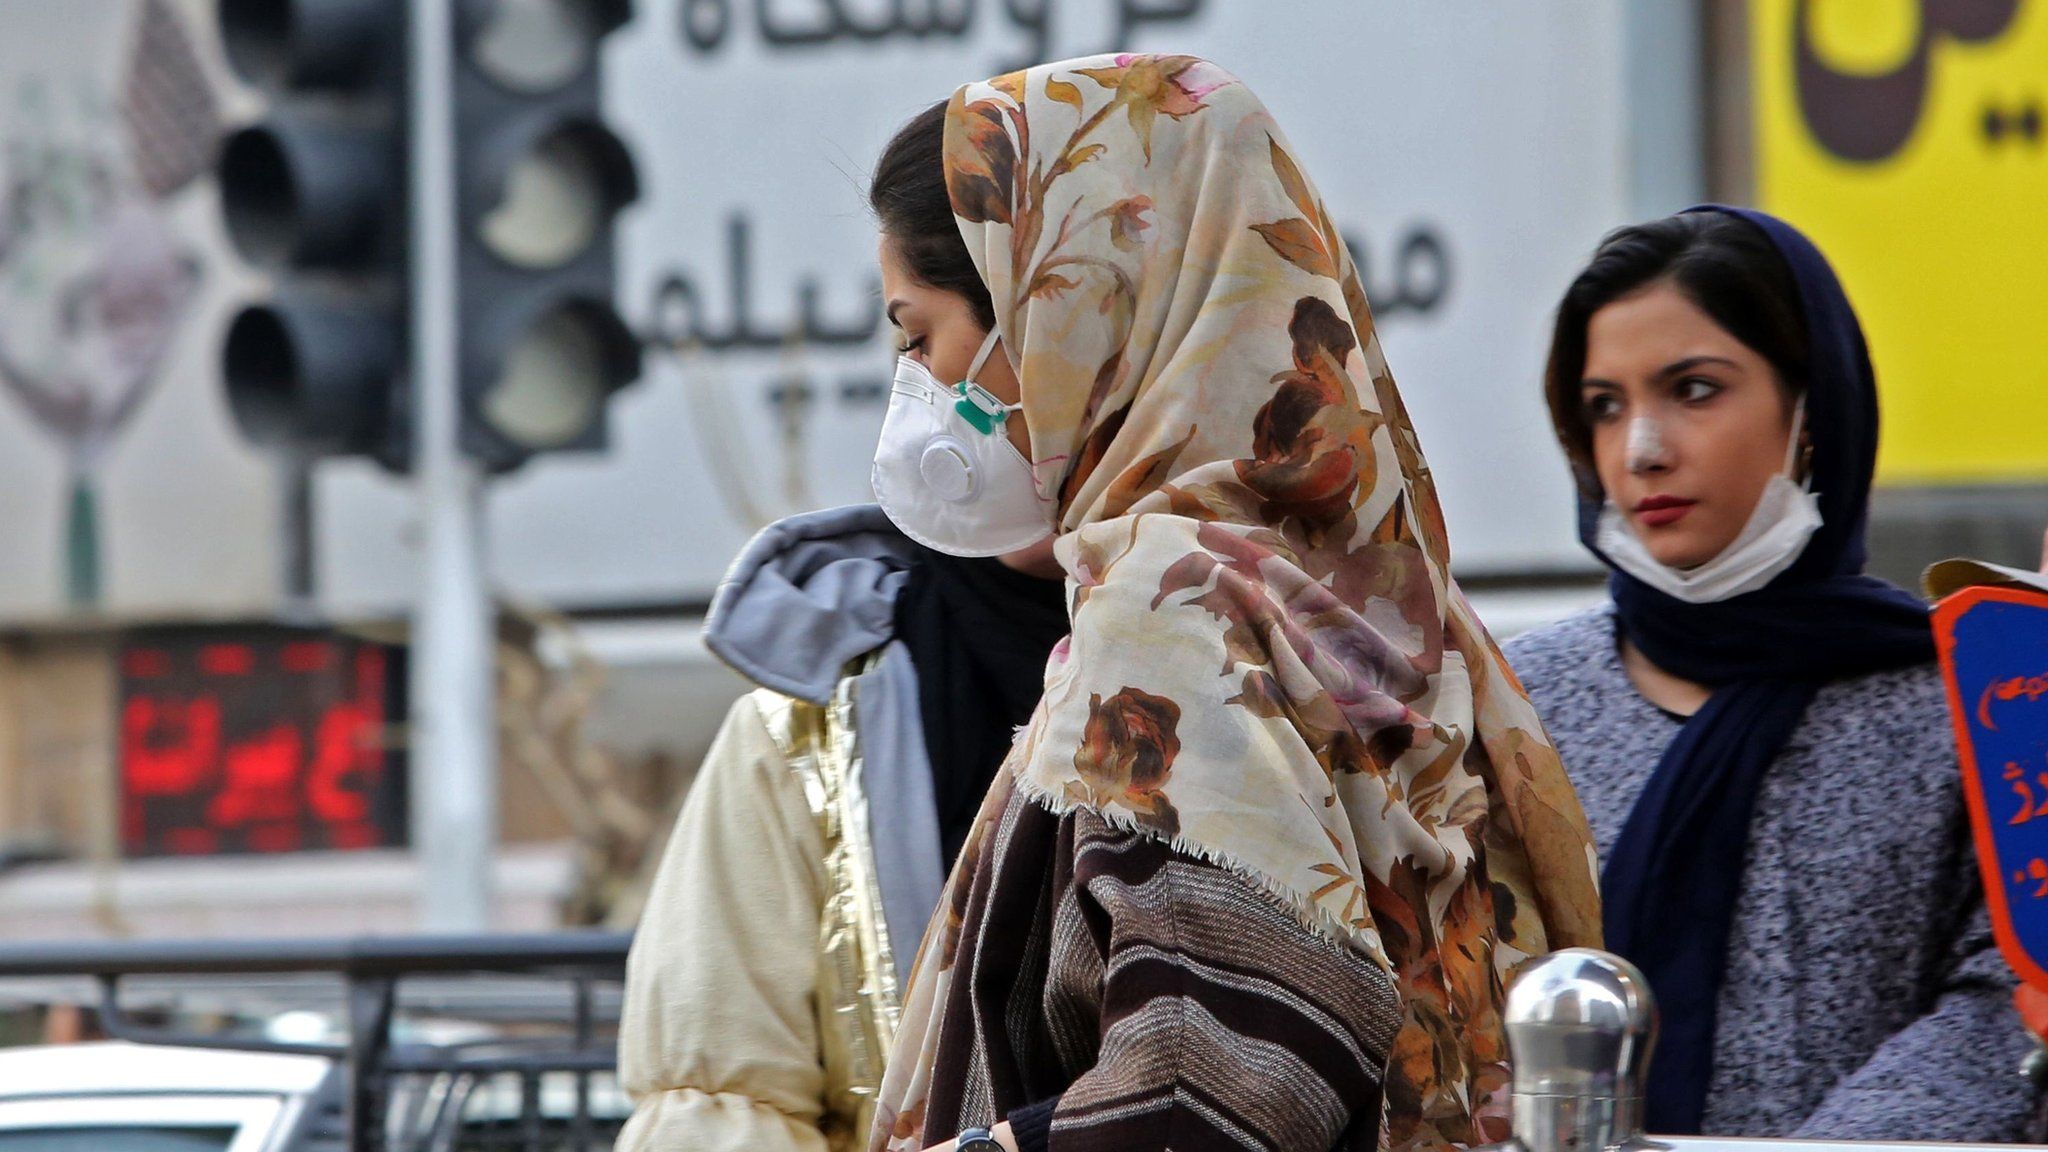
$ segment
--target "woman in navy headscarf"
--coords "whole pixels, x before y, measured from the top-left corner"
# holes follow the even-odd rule
[[[1762,213],[1711,206],[1612,233],[1567,292],[1558,313],[1545,386],[1553,422],[1580,485],[1582,541],[1611,569],[1611,603],[1506,646],[1566,763],[1602,850],[1606,941],[1646,971],[1664,1013],[1647,1104],[1651,1132],[1850,1139],[2006,1141],[2022,1136],[2034,1094],[2017,1069],[2029,1046],[2010,1003],[2013,980],[1994,947],[1986,918],[1925,606],[1911,595],[1861,571],[1879,412],[1874,377],[1857,319],[1824,256],[1795,228]]]

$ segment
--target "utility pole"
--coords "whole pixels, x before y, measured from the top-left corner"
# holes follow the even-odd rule
[[[476,932],[490,926],[498,816],[494,624],[485,569],[482,472],[460,449],[461,395],[459,378],[453,0],[408,0],[408,61],[412,295],[411,321],[416,481],[424,528],[423,578],[412,624],[411,707],[412,745],[412,844],[421,872],[421,927],[437,932]]]

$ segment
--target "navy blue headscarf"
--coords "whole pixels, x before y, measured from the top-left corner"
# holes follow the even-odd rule
[[[1698,1134],[1711,1075],[1716,1010],[1756,796],[1766,772],[1797,726],[1819,687],[1830,681],[1929,662],[1935,655],[1926,606],[1911,594],[1863,572],[1868,501],[1878,442],[1878,406],[1874,376],[1859,323],[1829,263],[1806,237],[1785,222],[1753,210],[1710,205],[1694,209],[1732,215],[1760,229],[1787,263],[1802,300],[1811,361],[1805,415],[1812,446],[1811,478],[1824,520],[1795,564],[1764,588],[1716,603],[1692,604],[1664,594],[1615,569],[1609,584],[1622,634],[1658,668],[1714,690],[1668,746],[1633,808],[1602,873],[1606,945],[1643,968],[1661,1005],[1661,1037],[1651,1068],[1646,1119],[1650,1132]],[[1581,497],[1580,537],[1593,551],[1600,500]]]

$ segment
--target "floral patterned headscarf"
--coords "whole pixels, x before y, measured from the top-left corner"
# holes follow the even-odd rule
[[[1043,481],[1058,490],[1059,556],[1072,588],[1072,635],[1048,666],[1045,697],[984,809],[983,830],[1015,789],[1058,812],[1080,806],[1254,879],[1315,929],[1384,965],[1403,997],[1404,1020],[1387,1075],[1383,1138],[1393,1148],[1505,1139],[1508,1086],[1499,1011],[1505,977],[1528,956],[1600,940],[1594,853],[1582,812],[1529,701],[1449,576],[1445,532],[1434,485],[1380,349],[1365,296],[1341,238],[1266,108],[1237,79],[1196,57],[1117,55],[1047,65],[962,88],[948,107],[943,158],[954,213],[995,305]],[[914,1148],[965,893],[978,858],[978,835],[963,854],[921,957],[882,1097],[877,1147]]]

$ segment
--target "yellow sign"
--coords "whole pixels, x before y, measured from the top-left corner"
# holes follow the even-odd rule
[[[1757,205],[1797,224],[1833,261],[1858,311],[1872,349],[1884,408],[1880,479],[1906,484],[2048,480],[2048,104],[2048,0],[1750,0]]]

